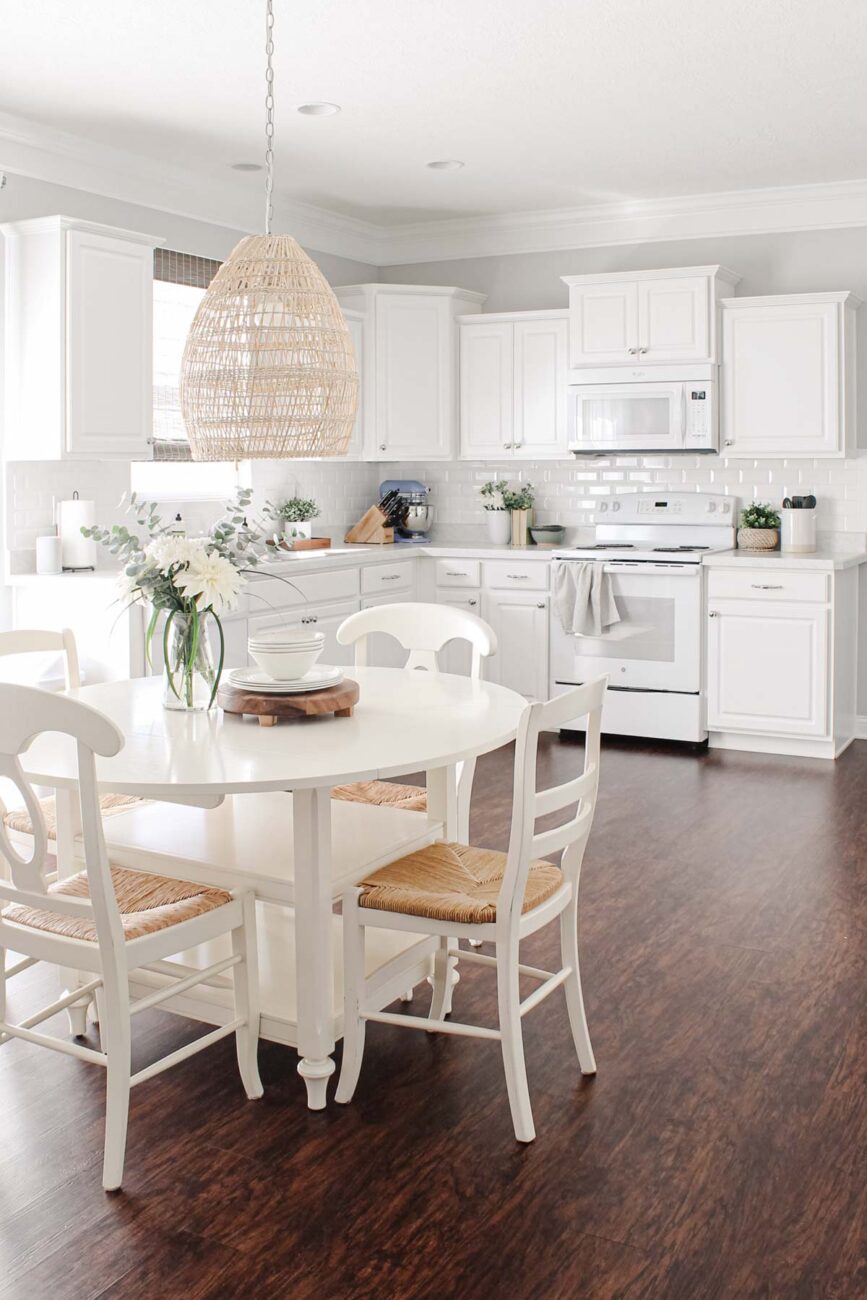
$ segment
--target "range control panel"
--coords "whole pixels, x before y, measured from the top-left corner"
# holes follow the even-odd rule
[[[731,524],[736,514],[736,498],[719,495],[662,491],[658,492],[629,493],[598,504],[596,515],[598,521],[614,524],[647,523],[653,522],[674,524],[703,523]]]

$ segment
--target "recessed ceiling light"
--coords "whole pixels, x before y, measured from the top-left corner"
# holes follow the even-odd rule
[[[328,102],[312,102],[297,106],[297,110],[300,114],[312,116],[322,116],[335,115],[341,111],[341,106],[337,104]]]
[[[262,171],[262,165],[254,162],[238,162],[230,165],[232,169],[240,172],[251,173]]]
[[[466,165],[462,160],[452,159],[443,159],[441,160],[435,160],[427,163],[426,166],[431,169],[441,171],[452,171],[461,169]]]

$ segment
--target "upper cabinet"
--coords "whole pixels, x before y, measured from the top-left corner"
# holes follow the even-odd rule
[[[477,460],[532,459],[567,457],[568,312],[564,311],[540,311],[465,317],[460,321],[460,421],[462,458]]]
[[[721,454],[729,456],[760,457],[829,457],[846,455],[855,446],[856,392],[855,361],[855,314],[860,301],[850,292],[833,292],[732,299],[722,301],[722,387]]]
[[[678,363],[715,362],[719,359],[716,326],[717,304],[721,295],[734,293],[739,277],[719,265],[650,271],[562,277],[570,292],[569,364],[572,369]]]
[[[341,459],[357,461],[364,459],[364,389],[362,379],[364,372],[364,314],[344,308],[343,313],[354,347],[359,376],[358,398],[355,422],[349,445]]]
[[[363,352],[362,373],[363,439],[365,459],[377,461],[448,459],[454,454],[457,419],[457,366],[458,362],[457,315],[480,311],[486,296],[450,287],[367,284],[335,289],[341,307],[363,314]]]
[[[148,236],[58,216],[3,225],[6,275],[6,458],[26,460],[83,459],[146,459],[151,455],[153,394],[152,332],[153,308],[153,248],[162,241]]]

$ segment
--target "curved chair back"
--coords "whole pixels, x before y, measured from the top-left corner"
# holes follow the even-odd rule
[[[337,641],[343,645],[355,645],[355,666],[367,666],[367,638],[376,633],[384,633],[394,638],[408,653],[405,668],[439,672],[437,655],[448,642],[458,639],[469,642],[472,648],[471,677],[481,677],[482,659],[495,653],[497,648],[496,634],[489,625],[472,613],[453,606],[415,602],[405,602],[373,607],[350,615],[337,630]]]
[[[123,949],[123,933],[108,866],[97,791],[95,755],[114,756],[124,744],[122,733],[108,717],[90,706],[66,696],[29,687],[0,683],[0,775],[17,787],[33,823],[33,841],[29,859],[21,855],[9,839],[5,825],[0,821],[0,853],[10,868],[11,880],[0,879],[0,900],[74,917],[84,917],[94,921],[101,949],[110,944],[117,952]],[[76,741],[84,853],[89,883],[90,901],[46,893],[46,829],[40,802],[20,763],[20,754],[26,751],[36,737],[44,733],[58,733]]]
[[[57,631],[37,629],[24,629],[0,633],[0,657],[54,651],[60,651],[64,658],[64,676],[66,689],[77,689],[80,685],[80,673],[77,649],[73,632],[68,629]]]
[[[531,704],[521,716],[516,744],[512,819],[507,863],[497,905],[497,917],[506,929],[516,928],[520,919],[526,883],[531,862],[562,850],[561,869],[576,891],[585,848],[594,816],[599,777],[601,718],[608,677],[603,676],[544,703]],[[569,720],[583,717],[587,720],[583,771],[579,777],[555,787],[537,792],[536,777],[539,734],[543,731],[558,729]],[[535,825],[537,819],[577,803],[573,818],[551,830],[536,832]]]

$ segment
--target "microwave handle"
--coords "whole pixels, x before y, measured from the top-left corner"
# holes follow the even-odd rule
[[[684,442],[686,437],[687,425],[686,385],[681,385],[681,400],[680,423],[681,442]]]

